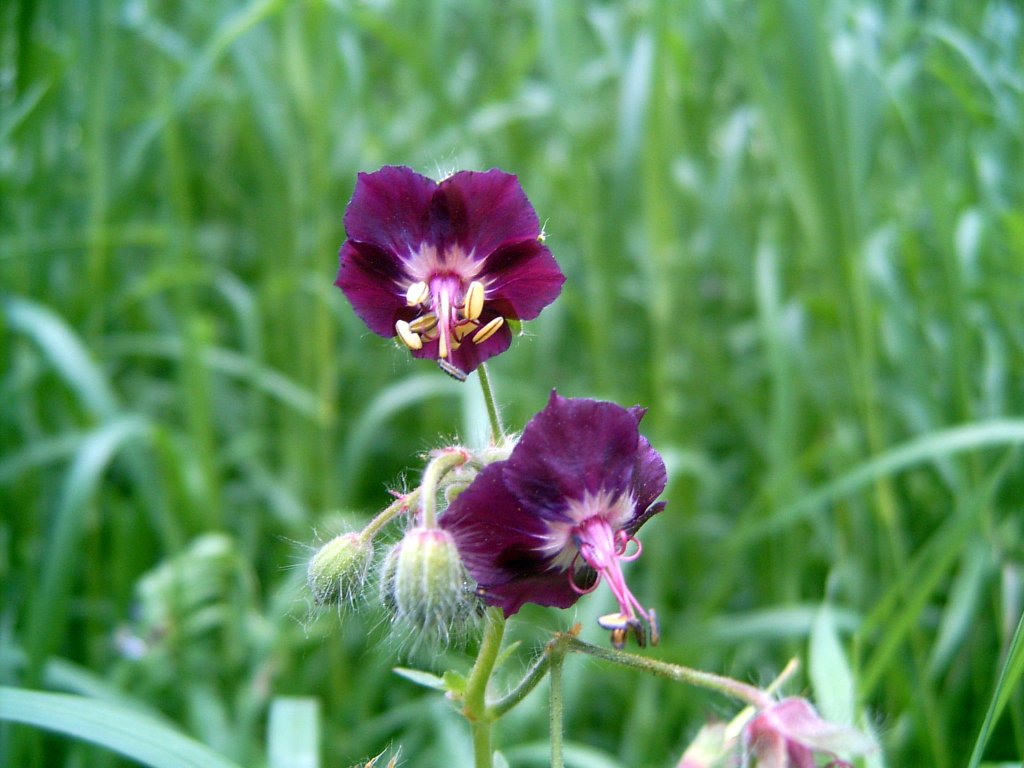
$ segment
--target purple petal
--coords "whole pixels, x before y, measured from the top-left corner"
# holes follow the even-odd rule
[[[552,518],[562,518],[568,499],[582,500],[587,493],[595,495],[602,489],[617,496],[629,490],[631,476],[637,460],[636,455],[639,437],[635,418],[625,409],[615,404],[587,399],[565,399],[553,392],[547,406],[530,421],[508,461],[506,483],[515,495],[535,513]]]
[[[509,325],[505,323],[489,338],[479,344],[472,341],[472,336],[467,336],[458,349],[452,351],[450,359],[451,364],[468,374],[486,360],[505,351],[511,345],[512,335]],[[493,318],[498,316],[496,312],[486,312],[480,317],[481,327]]]
[[[430,206],[433,232],[436,242],[443,245],[457,244],[467,253],[474,253],[476,259],[484,259],[502,245],[521,240],[536,240],[540,233],[538,218],[515,176],[496,169],[484,172],[464,171],[455,174],[439,183]]]
[[[375,173],[359,173],[353,196],[344,214],[344,226],[350,240],[373,244],[403,259],[419,249],[420,244],[427,241],[431,232],[429,216],[431,199],[437,187],[436,182],[405,167],[385,166]]]
[[[488,290],[488,299],[502,316],[527,320],[534,319],[544,308],[558,297],[565,278],[549,250],[534,238],[505,246],[494,252],[487,260],[480,275],[489,279]]]
[[[399,286],[403,274],[398,260],[389,252],[373,245],[350,241],[344,243],[339,254],[339,271],[335,283],[343,292],[357,314],[372,331],[382,336],[391,337],[395,335],[394,323],[400,312],[406,308],[405,297]]]
[[[501,608],[506,618],[518,612],[524,603],[529,602],[548,607],[567,608],[575,604],[582,594],[571,588],[567,571],[548,571],[547,573],[531,576],[523,576],[505,583],[483,589],[482,596],[487,603]],[[579,574],[575,577],[581,589],[587,589],[595,577],[594,571],[589,571],[589,584]]]
[[[667,502],[658,502],[645,509],[637,506],[637,516],[624,525],[624,529],[630,536],[635,535],[638,530],[653,516],[663,511]]]
[[[486,467],[475,479],[471,485],[456,498],[440,518],[440,525],[453,536],[466,568],[479,585],[481,594],[488,603],[502,608],[506,616],[514,615],[525,602],[564,608],[574,604],[580,595],[570,587],[567,571],[554,571],[549,568],[550,558],[539,553],[547,527],[544,520],[526,511],[507,487],[503,478],[507,462],[497,462]]]
[[[653,449],[648,440],[641,435],[639,438],[636,462],[633,473],[631,490],[636,501],[637,510],[647,510],[662,493],[667,485],[667,471],[663,460],[658,452]]]

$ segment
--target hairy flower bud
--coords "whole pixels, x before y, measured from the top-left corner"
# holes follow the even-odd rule
[[[476,450],[452,446],[439,450],[432,455],[437,456],[457,449],[464,451],[468,456],[468,460],[452,469],[441,478],[438,486],[443,495],[446,506],[451,504],[462,492],[468,488],[483,468],[495,462],[507,460],[516,444],[518,436],[504,438],[498,445],[490,444],[483,448]]]
[[[318,550],[309,563],[307,574],[307,582],[317,605],[336,604],[355,601],[364,587],[366,573],[373,554],[373,544],[359,533],[351,532],[337,536]]]
[[[418,527],[410,530],[385,560],[382,575],[383,598],[386,605],[393,604],[396,621],[416,633],[416,641],[433,639],[446,642],[452,634],[462,628],[472,614],[472,594],[467,575],[451,535],[440,529]]]

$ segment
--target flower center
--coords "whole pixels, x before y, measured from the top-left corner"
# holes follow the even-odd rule
[[[486,291],[482,282],[473,279],[466,287],[458,276],[450,273],[432,275],[427,281],[416,281],[407,287],[406,295],[407,305],[420,308],[421,313],[411,321],[398,320],[395,325],[396,335],[411,350],[420,350],[425,342],[438,341],[437,357],[445,362],[468,336],[477,344],[484,342],[496,333],[504,323],[504,317],[498,316],[486,323],[481,323],[480,318],[483,311]]]
[[[572,537],[578,549],[578,554],[608,585],[619,604],[620,612],[602,616],[598,621],[602,627],[611,631],[612,642],[618,649],[624,646],[627,635],[631,632],[641,647],[646,644],[649,627],[651,644],[656,645],[659,639],[659,627],[654,609],[644,609],[627,585],[621,567],[621,562],[635,560],[642,550],[639,541],[622,530],[614,530],[607,519],[600,515],[593,515],[572,529]],[[574,580],[574,568],[570,567],[569,572],[570,585],[578,592],[590,591],[579,588]],[[630,543],[635,543],[635,551],[628,552]]]

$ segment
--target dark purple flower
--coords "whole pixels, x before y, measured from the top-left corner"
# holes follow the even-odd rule
[[[859,755],[875,749],[874,742],[860,731],[823,720],[807,699],[793,697],[784,699],[761,711],[748,724],[744,733],[744,747],[748,757],[753,757],[758,768],[813,768],[817,765],[814,755],[819,752],[829,757],[833,766],[850,766],[839,758],[838,754]]]
[[[488,465],[452,503],[439,521],[453,536],[468,570],[479,586],[478,592],[488,603],[502,608],[506,616],[516,613],[525,602],[567,608],[604,578],[619,603],[620,612],[600,619],[603,627],[612,630],[613,642],[621,646],[630,630],[642,645],[646,637],[645,624],[650,627],[652,642],[658,642],[655,612],[644,609],[627,587],[620,564],[641,554],[635,532],[648,518],[663,508],[664,503],[654,503],[666,485],[666,471],[661,457],[637,431],[645,410],[586,399],[564,399],[553,392],[547,406],[530,421],[508,459]]]
[[[397,337],[419,358],[436,359],[445,370],[461,379],[482,362],[508,348],[512,336],[507,319],[530,320],[557,297],[565,278],[543,240],[538,218],[515,176],[495,169],[484,172],[461,171],[438,183],[405,167],[386,166],[374,173],[360,173],[343,221],[348,237],[340,249],[337,283],[368,328],[384,337]]]

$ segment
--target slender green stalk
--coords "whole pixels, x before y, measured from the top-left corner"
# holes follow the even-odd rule
[[[491,727],[494,719],[488,711],[486,704],[486,691],[499,654],[504,634],[505,618],[499,609],[491,607],[486,612],[484,633],[477,657],[467,682],[463,714],[470,721],[474,750],[474,768],[492,768]]]
[[[418,488],[399,497],[390,505],[382,511],[363,528],[362,535],[365,539],[370,540],[374,537],[389,523],[396,517],[417,503],[421,490]]]
[[[450,449],[442,452],[429,463],[424,473],[420,491],[421,524],[427,528],[436,528],[436,508],[437,486],[440,480],[451,470],[463,464],[468,460],[469,456],[463,449]]]
[[[750,685],[725,677],[679,665],[672,664],[613,649],[604,648],[581,641],[574,637],[569,637],[566,643],[567,650],[583,653],[608,661],[643,671],[658,676],[714,691],[762,709],[772,704],[772,698],[763,691]]]
[[[490,423],[492,435],[492,441],[496,444],[500,442],[504,436],[504,430],[493,393],[487,370],[486,364],[481,364],[477,370],[481,389],[484,397]]]
[[[537,685],[548,671],[552,661],[551,643],[544,653],[536,659],[520,682],[504,696],[488,707],[489,717],[493,720],[498,719],[524,699]]]
[[[549,721],[551,756],[551,768],[563,768],[563,757],[562,753],[563,741],[563,707],[562,670],[564,658],[564,651],[560,647],[551,653],[550,668],[550,688]]]
[[[492,722],[488,720],[471,721],[471,731],[474,755],[474,768],[493,768],[493,751],[491,743]]]

